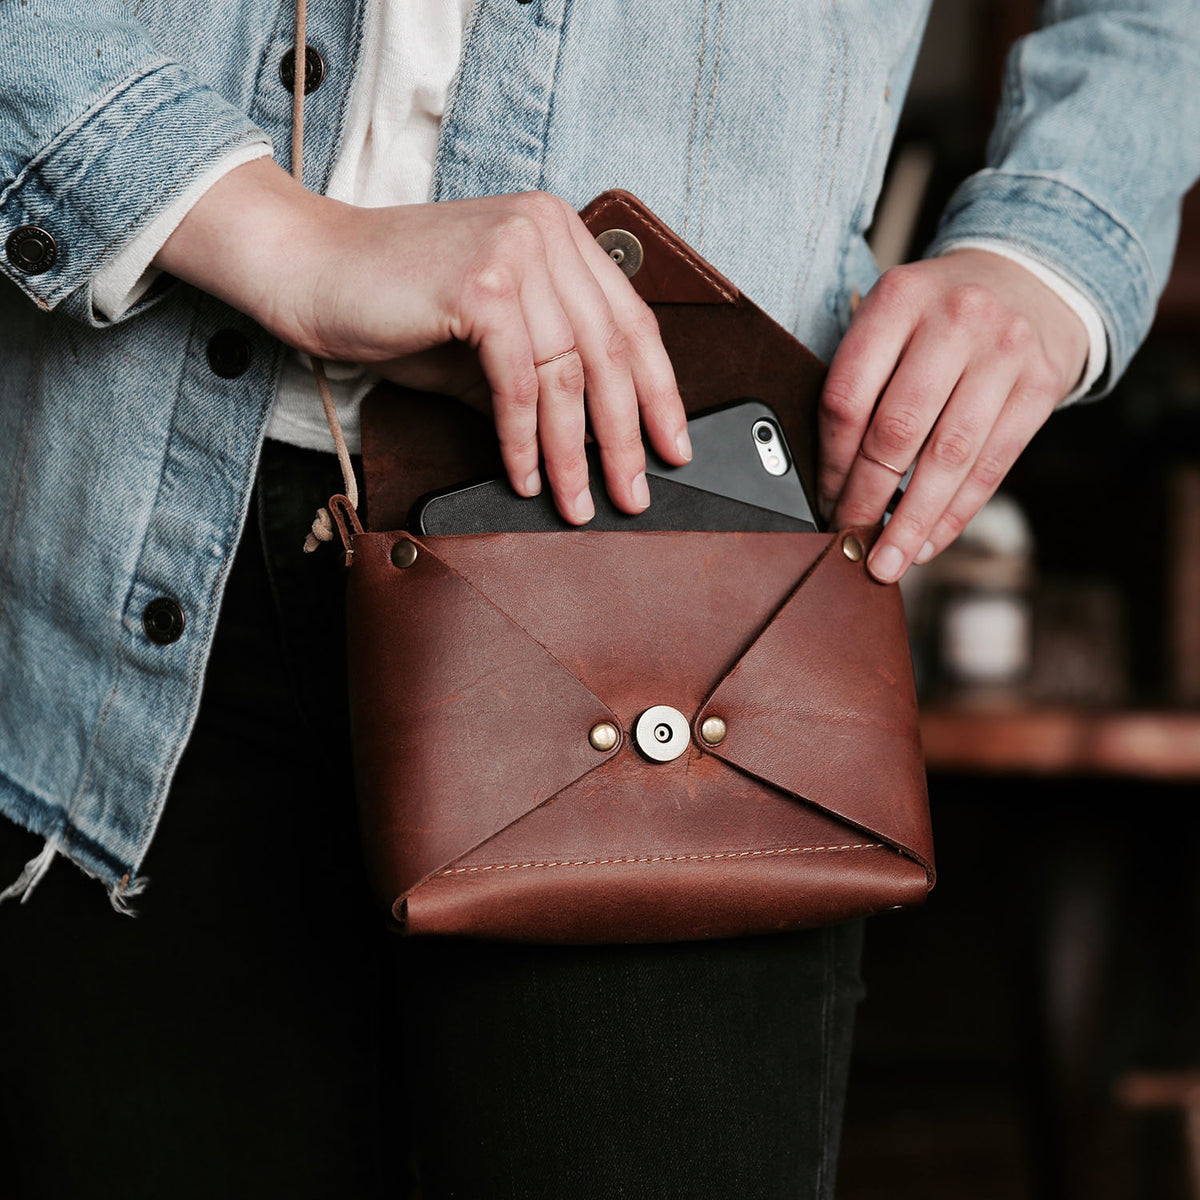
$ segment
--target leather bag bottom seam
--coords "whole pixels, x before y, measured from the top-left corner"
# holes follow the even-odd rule
[[[535,869],[619,865],[635,865],[703,861],[825,852],[850,852],[893,848],[883,843],[857,843],[836,845],[780,847],[748,850],[687,854],[613,857],[593,859],[574,859],[500,863],[445,868],[434,875],[441,876],[519,869]]]

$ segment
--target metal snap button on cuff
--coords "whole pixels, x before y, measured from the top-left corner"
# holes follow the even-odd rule
[[[672,761],[684,753],[690,743],[690,732],[687,720],[679,710],[665,705],[657,705],[648,709],[638,717],[633,730],[634,741],[641,753],[652,761],[663,763]]]
[[[617,745],[620,735],[618,729],[610,722],[605,721],[595,724],[589,732],[589,741],[593,748],[602,752],[610,751]]]
[[[728,731],[726,723],[722,718],[715,716],[710,716],[703,721],[700,730],[701,738],[705,744],[715,747],[724,741]]]
[[[642,244],[634,234],[622,229],[614,228],[600,233],[596,239],[599,244],[628,277],[632,278],[641,267],[644,256]]]
[[[57,260],[57,245],[54,238],[45,230],[35,226],[21,226],[11,232],[5,243],[6,255],[14,267],[25,274],[40,274],[52,267]]]
[[[142,617],[143,629],[149,640],[159,645],[167,645],[177,641],[184,631],[186,620],[184,612],[177,601],[169,597],[159,597],[150,601],[145,607]]]

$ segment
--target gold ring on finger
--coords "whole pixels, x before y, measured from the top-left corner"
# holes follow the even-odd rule
[[[906,470],[897,467],[868,453],[860,446],[858,450],[859,455],[869,461],[883,467],[888,470],[894,473],[901,478],[906,474]]]
[[[537,360],[533,364],[535,368],[540,368],[562,359],[578,351],[574,343],[570,347],[556,354],[541,360]]]

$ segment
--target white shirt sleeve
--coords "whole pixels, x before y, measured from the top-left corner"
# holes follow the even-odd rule
[[[93,279],[92,306],[105,319],[116,320],[141,299],[160,273],[158,269],[150,266],[152,260],[192,207],[216,182],[238,166],[272,154],[272,146],[267,140],[243,146],[221,159],[200,176],[178,197],[146,225]]]
[[[940,248],[940,254],[959,249],[977,249],[990,252],[1010,260],[1025,268],[1056,294],[1082,320],[1089,342],[1088,358],[1082,375],[1077,385],[1059,404],[1060,408],[1073,403],[1086,394],[1100,377],[1108,361],[1108,339],[1100,314],[1094,303],[1057,272],[1025,254],[1004,241],[988,239],[964,239]]]

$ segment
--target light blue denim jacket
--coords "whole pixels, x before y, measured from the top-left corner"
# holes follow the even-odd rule
[[[227,570],[239,537],[281,361],[280,347],[242,315],[180,283],[158,290],[113,325],[94,315],[90,287],[96,272],[191,181],[232,148],[268,136],[283,163],[290,154],[290,100],[278,72],[292,35],[292,0],[183,4],[165,0],[0,0],[0,245],[28,225],[51,234],[58,254],[50,268],[30,275],[0,255],[0,744],[0,811],[47,839],[41,866],[61,852],[104,881],[119,908],[133,890],[194,717]],[[610,186],[632,190],[817,354],[828,356],[848,323],[851,292],[865,293],[877,274],[864,240],[926,16],[927,0],[478,0],[442,132],[433,193],[438,200],[543,188],[579,206]],[[1172,257],[1180,197],[1200,169],[1200,7],[1195,0],[1058,0],[1045,6],[1048,24],[1012,54],[988,169],[968,180],[953,198],[938,240],[999,237],[1061,273],[1097,305],[1108,334],[1111,382],[1145,336]],[[306,184],[320,190],[336,153],[359,50],[362,15],[356,0],[311,0],[308,37],[329,71],[308,102]],[[233,328],[250,338],[251,365],[236,379],[218,377],[205,349],[215,331]],[[143,631],[143,610],[162,595],[178,600],[187,622],[178,641],[157,645]]]

